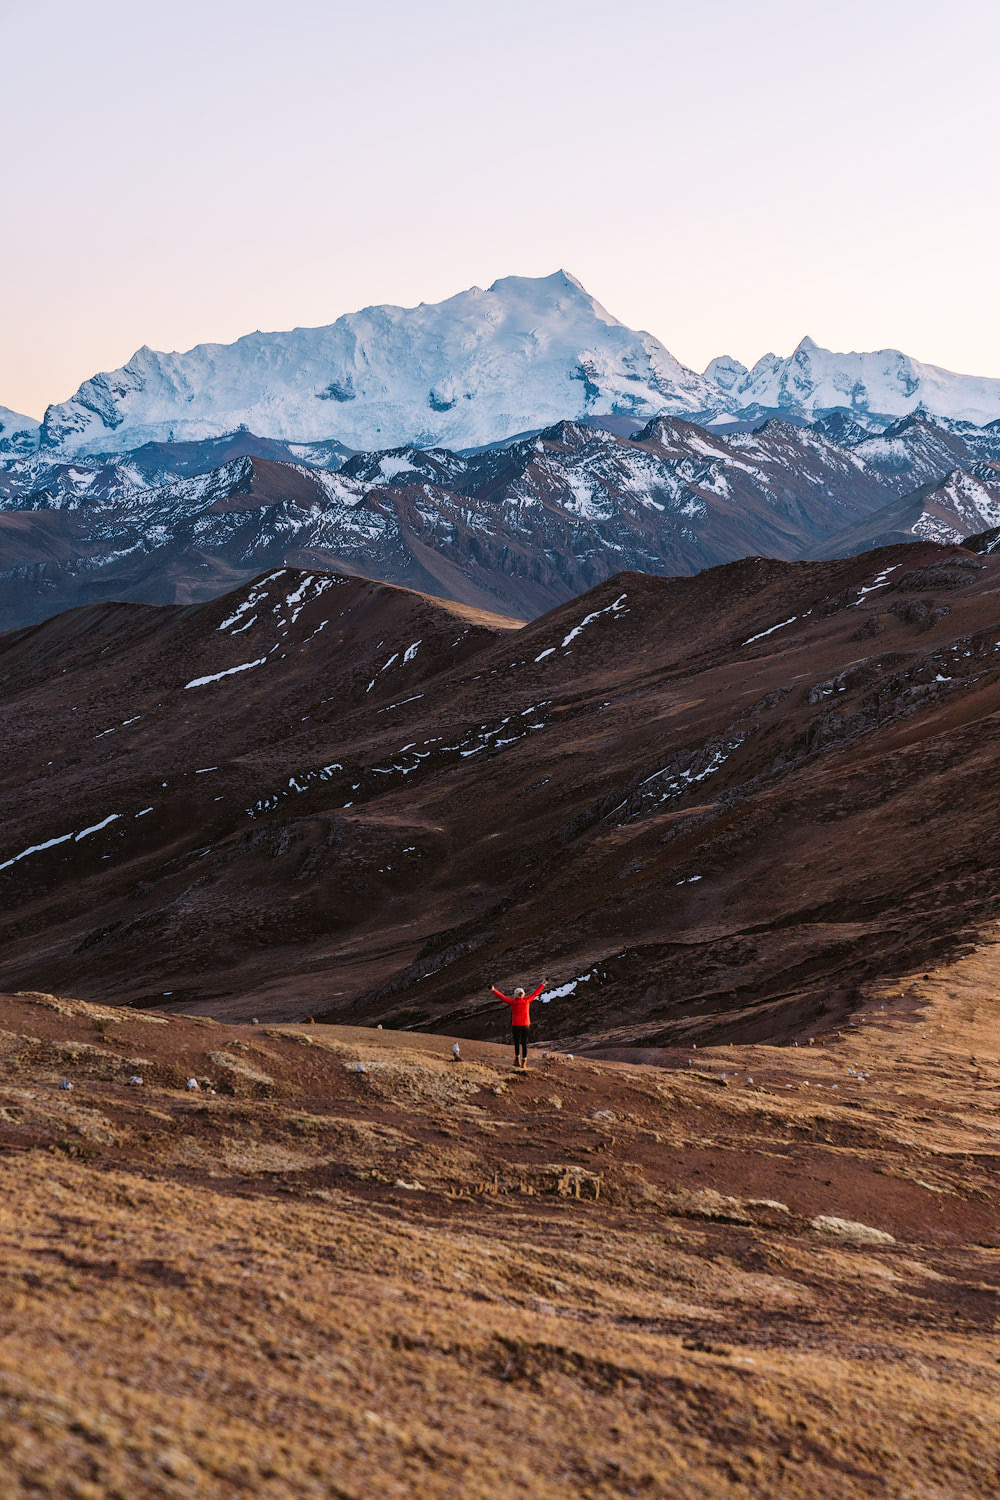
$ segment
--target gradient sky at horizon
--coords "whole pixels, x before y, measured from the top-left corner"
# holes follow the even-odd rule
[[[0,27],[6,65],[0,112],[7,142],[0,308],[0,403],[38,417],[96,371],[121,366],[140,344],[176,350],[253,331],[323,324],[370,302],[427,303],[508,274],[543,275],[565,266],[621,321],[656,334],[679,359],[698,369],[722,352],[752,363],[769,349],[786,355],[805,333],[833,349],[894,347],[957,371],[1000,376],[995,74],[1000,12],[992,0],[841,0],[826,8],[799,0],[634,1],[618,14],[602,0],[370,0],[364,7],[335,0],[172,0],[7,0]]]

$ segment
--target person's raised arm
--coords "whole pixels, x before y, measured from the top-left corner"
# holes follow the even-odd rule
[[[530,996],[527,997],[529,1003],[539,996],[543,990],[547,988],[549,983],[548,979],[544,979]]]
[[[513,1005],[513,1000],[498,989],[495,985],[491,985],[492,992],[509,1005]]]

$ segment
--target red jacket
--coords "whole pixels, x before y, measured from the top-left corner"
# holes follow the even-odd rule
[[[513,1026],[522,1026],[526,1027],[531,1025],[530,1014],[530,1006],[532,1002],[541,992],[544,987],[543,981],[531,995],[518,997],[508,997],[494,987],[491,987],[495,994],[511,1007],[512,1011],[511,1018]]]

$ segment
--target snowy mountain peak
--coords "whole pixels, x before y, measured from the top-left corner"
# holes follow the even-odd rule
[[[844,353],[827,350],[807,335],[786,359],[768,352],[748,371],[732,380],[730,373],[739,363],[724,357],[709,364],[705,375],[718,383],[731,402],[747,408],[781,409],[801,418],[840,408],[883,418],[898,418],[919,410],[944,418],[984,425],[1000,416],[1000,379],[963,375],[920,362],[895,349]]]
[[[37,444],[40,425],[38,421],[0,405],[0,454],[12,454],[27,453],[33,451]]]
[[[740,384],[749,372],[743,363],[729,355],[715,357],[704,370],[705,378],[713,381],[725,392],[730,392]]]
[[[304,442],[334,437],[355,449],[382,449],[407,444],[466,448],[489,443],[560,420],[608,414],[647,420],[660,411],[708,414],[726,403],[717,385],[681,365],[653,335],[628,329],[597,302],[575,277],[562,270],[541,278],[506,276],[484,291],[473,287],[439,303],[407,308],[385,305],[368,307],[324,327],[246,335],[230,345],[204,344],[183,353],[161,353],[144,346],[119,370],[94,375],[68,401],[48,408],[42,427],[41,446],[67,453],[120,452],[149,442],[211,438],[245,426],[265,437]]]
[[[513,289],[524,290],[533,295],[545,288],[549,289],[553,295],[563,291],[577,291],[590,303],[595,301],[579,279],[564,269],[560,268],[546,276],[535,278],[512,275],[497,279],[488,289],[490,293],[502,294]]]

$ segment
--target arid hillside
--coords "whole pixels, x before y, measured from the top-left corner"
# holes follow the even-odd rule
[[[798,1048],[754,1045],[675,1049],[656,1068],[537,1052],[527,1074],[512,1072],[505,1048],[437,1037],[358,1028],[235,1026],[29,994],[0,998],[0,1470],[10,1497],[351,1497],[607,1497],[946,1500],[995,1494],[1000,1424],[997,1000],[1000,953],[994,932],[964,960],[867,991],[855,1023]]]
[[[1000,559],[919,543],[823,564],[748,560],[686,579],[624,574],[527,626],[360,579],[280,570],[223,599],[187,608],[126,605],[87,608],[0,638],[3,761],[0,765],[0,983],[237,1020],[321,1018],[497,1039],[503,1030],[488,987],[548,977],[542,1010],[549,1034],[574,1050],[801,1037],[850,1013],[860,983],[957,952],[995,908],[1000,852],[996,805],[1000,695]]]

